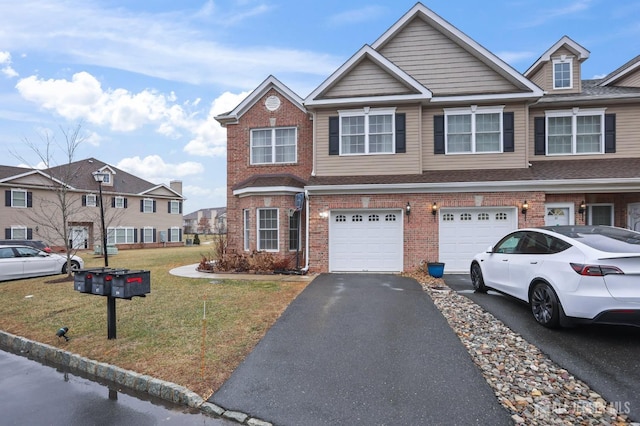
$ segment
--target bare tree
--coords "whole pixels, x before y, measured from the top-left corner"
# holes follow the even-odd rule
[[[198,221],[197,228],[198,232],[204,234],[210,234],[211,232],[211,226],[210,221],[207,217],[203,217]]]
[[[41,163],[37,166],[48,182],[45,186],[46,191],[42,197],[34,197],[31,209],[26,209],[24,221],[39,228],[38,234],[43,235],[47,240],[58,242],[63,241],[67,260],[67,272],[69,279],[72,275],[71,264],[71,258],[77,251],[69,234],[69,224],[78,220],[83,210],[80,206],[81,198],[73,189],[72,182],[77,181],[76,171],[72,166],[76,151],[86,138],[81,134],[82,125],[81,121],[74,128],[68,129],[60,128],[64,140],[60,142],[48,131],[41,134],[39,143],[35,143],[24,137],[23,143],[35,153]],[[54,165],[54,152],[56,147],[63,151],[65,159],[64,163]],[[15,157],[32,168],[37,168],[17,154],[12,152]]]

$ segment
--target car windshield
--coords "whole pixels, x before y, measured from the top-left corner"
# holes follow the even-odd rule
[[[613,253],[640,253],[640,233],[624,229],[605,226],[559,226],[555,227],[546,227],[545,229],[564,235],[598,250]]]

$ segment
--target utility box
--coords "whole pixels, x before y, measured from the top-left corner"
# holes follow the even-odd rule
[[[119,271],[112,274],[111,285],[111,296],[117,298],[122,298],[129,299],[136,296],[140,296],[143,297],[150,292],[150,271],[138,270],[127,270],[123,271]]]
[[[91,289],[91,293],[96,295],[111,296],[112,282],[115,273],[122,273],[128,271],[128,269],[121,269],[103,268],[103,271],[93,271],[92,285]]]
[[[110,268],[94,268],[90,269],[81,269],[74,272],[74,289],[82,293],[92,293],[92,288],[94,273],[103,273],[107,270],[110,270]]]

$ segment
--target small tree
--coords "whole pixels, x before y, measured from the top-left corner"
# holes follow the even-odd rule
[[[206,234],[210,234],[211,232],[211,226],[210,221],[207,217],[202,217],[198,222],[197,226],[197,230],[199,233]]]
[[[196,245],[200,245],[200,241],[199,236],[196,232],[196,234],[194,234],[193,244]]]

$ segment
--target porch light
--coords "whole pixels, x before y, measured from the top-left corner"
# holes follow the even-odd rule
[[[529,206],[526,200],[522,203],[521,212],[524,216],[525,222],[526,220],[527,212],[529,208]]]
[[[581,216],[583,221],[584,221],[584,217],[586,209],[586,205],[584,199],[579,206],[578,212]]]
[[[407,217],[408,221],[410,216],[411,210],[410,202],[407,202],[407,204],[405,208],[406,213]]]
[[[432,211],[432,215],[435,216],[436,216],[438,210],[438,206],[436,202],[433,202],[431,209]]]

